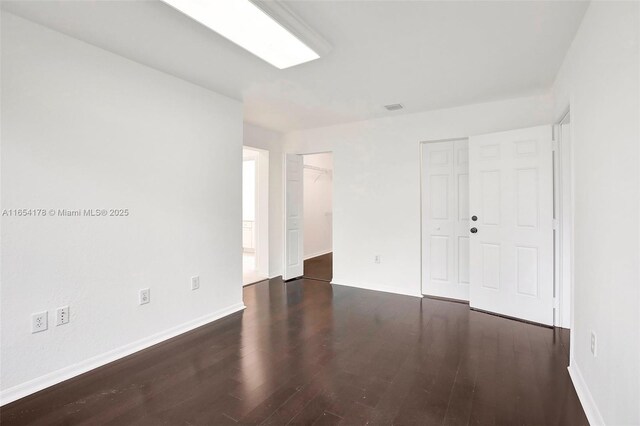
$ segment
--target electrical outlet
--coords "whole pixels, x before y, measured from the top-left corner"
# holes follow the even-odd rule
[[[68,323],[70,319],[69,306],[63,306],[65,307],[61,307],[56,310],[56,326],[58,326],[63,325]]]
[[[195,276],[191,277],[191,288],[192,290],[196,290],[200,288],[200,280],[199,276]]]
[[[44,331],[48,329],[48,311],[41,312],[32,314],[31,319],[31,333],[35,333]]]
[[[379,264],[381,263],[381,256],[379,255],[375,255],[374,259],[374,263]]]
[[[139,304],[141,305],[146,304],[150,302],[150,289],[148,288],[144,288],[146,289],[141,289],[139,293]]]
[[[591,334],[591,352],[594,357],[597,356],[597,337],[595,333],[595,332],[592,331]]]

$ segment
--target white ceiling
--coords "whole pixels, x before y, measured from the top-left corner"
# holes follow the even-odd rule
[[[246,121],[279,131],[318,127],[345,122],[547,92],[586,10],[587,3],[578,1],[500,1],[496,2],[412,1],[287,1],[286,5],[332,45],[332,50],[321,59],[284,70],[278,70],[168,6],[158,1],[3,1],[3,9],[136,61],[239,100],[243,100]],[[406,109],[388,113],[382,105],[401,102]]]

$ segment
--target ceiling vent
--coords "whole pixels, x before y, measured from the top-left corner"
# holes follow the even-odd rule
[[[389,111],[395,111],[403,109],[403,105],[401,104],[391,104],[389,105],[385,105],[384,108],[385,108]]]

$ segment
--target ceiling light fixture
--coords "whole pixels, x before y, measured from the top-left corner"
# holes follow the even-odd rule
[[[167,4],[216,32],[236,44],[276,67],[283,69],[320,58],[318,53],[304,43],[287,29],[263,10],[251,1],[247,0],[162,0]]]

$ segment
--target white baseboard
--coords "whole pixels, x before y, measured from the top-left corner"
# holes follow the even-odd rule
[[[332,253],[333,250],[331,249],[328,250],[319,252],[304,256],[304,259],[302,260],[307,260],[312,258]]]
[[[467,303],[469,303],[469,298],[460,297],[456,297],[446,293],[431,289],[427,292],[426,291],[422,294],[426,297],[431,297],[460,302]]]
[[[400,290],[394,287],[375,285],[356,283],[349,283],[345,281],[341,280],[332,280],[331,283],[333,285],[345,286],[369,290],[395,294],[414,297],[423,298],[423,295],[418,292],[416,293]]]
[[[585,412],[585,414],[591,426],[604,426],[605,424],[604,420],[582,375],[574,360],[571,360],[568,370],[575,389],[579,399]]]
[[[231,306],[152,335],[115,349],[52,372],[4,390],[0,391],[0,406],[4,405],[44,389],[129,355],[194,329],[246,308],[242,302]]]

